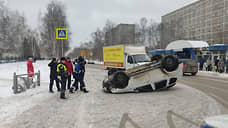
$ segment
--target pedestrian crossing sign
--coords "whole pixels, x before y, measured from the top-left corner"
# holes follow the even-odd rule
[[[62,40],[66,39],[64,40],[68,39],[68,29],[66,28],[56,28],[56,39],[64,39]]]

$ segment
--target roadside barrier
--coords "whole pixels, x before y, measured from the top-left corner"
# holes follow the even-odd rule
[[[197,127],[198,128],[214,128],[214,127],[206,125],[204,122],[198,123],[195,122],[187,118],[182,116],[182,115],[176,113],[170,110],[167,112],[167,121],[169,128],[176,128],[176,127],[173,121],[172,116],[176,116],[176,117],[181,119],[190,124],[192,124],[192,125]]]
[[[14,94],[16,94],[26,91],[27,89],[34,88],[37,86],[40,86],[40,71],[38,71],[38,73],[21,74],[17,75],[15,71],[13,77],[13,87],[12,87]],[[29,77],[29,75],[34,75],[33,77]]]
[[[206,125],[204,122],[198,123],[191,120],[187,118],[182,116],[182,115],[176,113],[170,110],[167,113],[167,121],[169,128],[176,128],[176,126],[173,121],[172,116],[176,116],[176,117],[181,119],[190,124],[193,126],[195,126],[197,128],[214,128],[214,127]],[[128,115],[128,113],[125,113],[125,115],[124,113],[120,122],[119,128],[126,128],[126,123],[128,122],[135,128],[141,128],[138,124],[133,121]]]

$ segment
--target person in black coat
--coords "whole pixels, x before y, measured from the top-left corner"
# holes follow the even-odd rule
[[[76,81],[74,85],[77,91],[78,87],[78,81],[80,84],[80,90],[86,93],[90,92],[86,89],[84,80],[85,70],[85,66],[86,62],[83,57],[80,56],[78,59],[78,62],[75,67],[75,77],[77,81]]]
[[[57,77],[59,80],[61,84],[61,89],[60,98],[62,99],[66,99],[65,95],[66,85],[66,81],[68,77],[68,74],[67,67],[65,63],[66,60],[65,57],[62,57],[60,63],[57,64],[57,72],[58,76]]]
[[[54,80],[56,82],[56,86],[58,91],[60,91],[59,82],[59,80],[57,78],[57,62],[56,58],[51,59],[53,60],[47,65],[50,67],[50,81],[49,88],[49,92],[53,93],[54,91],[53,92],[53,88]]]

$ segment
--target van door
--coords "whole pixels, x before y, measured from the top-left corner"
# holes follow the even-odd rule
[[[133,56],[128,55],[126,58],[127,59],[126,62],[126,69],[129,69],[135,67],[135,62]]]

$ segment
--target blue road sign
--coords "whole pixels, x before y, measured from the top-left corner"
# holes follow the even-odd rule
[[[67,39],[68,37],[68,30],[65,28],[57,28],[56,31],[56,39]]]

